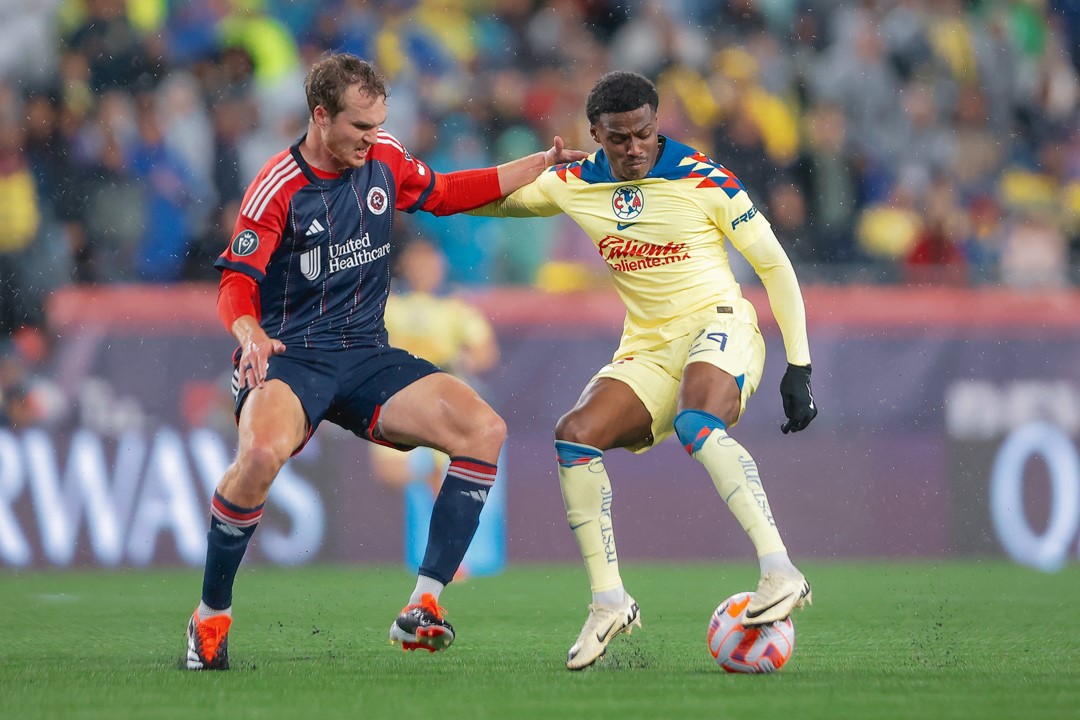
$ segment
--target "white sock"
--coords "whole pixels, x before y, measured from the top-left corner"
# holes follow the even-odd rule
[[[759,558],[760,573],[763,576],[771,571],[777,570],[787,573],[798,573],[798,571],[791,561],[786,551],[765,554]]]
[[[200,621],[205,620],[211,617],[222,615],[232,616],[232,610],[231,606],[224,609],[218,609],[212,608],[200,600],[197,612]]]
[[[625,600],[625,592],[623,586],[621,585],[616,588],[592,593],[592,601],[594,604],[610,606],[620,606]]]
[[[426,576],[418,575],[416,585],[409,600],[409,604],[419,603],[423,594],[429,593],[433,595],[437,602],[445,586],[444,584],[432,578]]]

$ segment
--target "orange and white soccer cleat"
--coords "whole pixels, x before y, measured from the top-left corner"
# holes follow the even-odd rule
[[[228,634],[232,619],[230,615],[217,615],[200,621],[197,609],[189,621],[186,632],[187,646],[187,670],[229,670],[228,645]]]
[[[406,605],[390,628],[389,639],[392,644],[400,642],[403,650],[425,649],[432,653],[446,649],[455,639],[454,629],[443,617],[444,609],[440,607],[432,594],[426,593],[421,596],[421,602]]]

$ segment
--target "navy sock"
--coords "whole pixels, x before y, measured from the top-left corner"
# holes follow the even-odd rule
[[[210,528],[207,537],[207,550],[202,593],[202,601],[211,608],[224,609],[231,607],[234,581],[238,568],[262,514],[263,504],[253,508],[242,508],[231,503],[215,492],[211,506]]]
[[[447,474],[433,507],[425,556],[418,573],[446,584],[450,583],[458,569],[476,531],[480,515],[496,476],[496,465],[468,458],[452,458]]]

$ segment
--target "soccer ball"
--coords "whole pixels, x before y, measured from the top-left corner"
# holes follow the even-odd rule
[[[770,673],[778,671],[790,658],[794,649],[795,639],[794,625],[790,618],[760,627],[745,627],[742,623],[746,607],[754,596],[754,592],[741,592],[726,599],[715,610],[709,623],[707,637],[710,653],[720,667],[729,673]]]

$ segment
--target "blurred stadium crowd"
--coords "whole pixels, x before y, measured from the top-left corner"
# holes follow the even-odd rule
[[[803,282],[998,284],[1021,288],[1058,288],[1080,283],[1080,2],[1069,0],[189,0],[3,0],[0,11],[5,38],[0,53],[0,338],[41,322],[42,299],[52,288],[71,283],[156,282],[214,279],[213,260],[227,241],[244,187],[268,156],[292,142],[307,126],[302,81],[309,63],[327,50],[346,50],[373,60],[391,81],[389,130],[438,171],[487,165],[547,147],[556,133],[580,148],[593,148],[583,110],[584,96],[599,74],[615,68],[638,70],[660,86],[662,131],[708,152],[740,177],[798,264]],[[425,234],[446,251],[452,282],[469,285],[531,283],[557,291],[601,282],[602,265],[580,231],[563,219],[508,222],[468,216],[435,219],[420,212],[400,225],[403,235]]]

